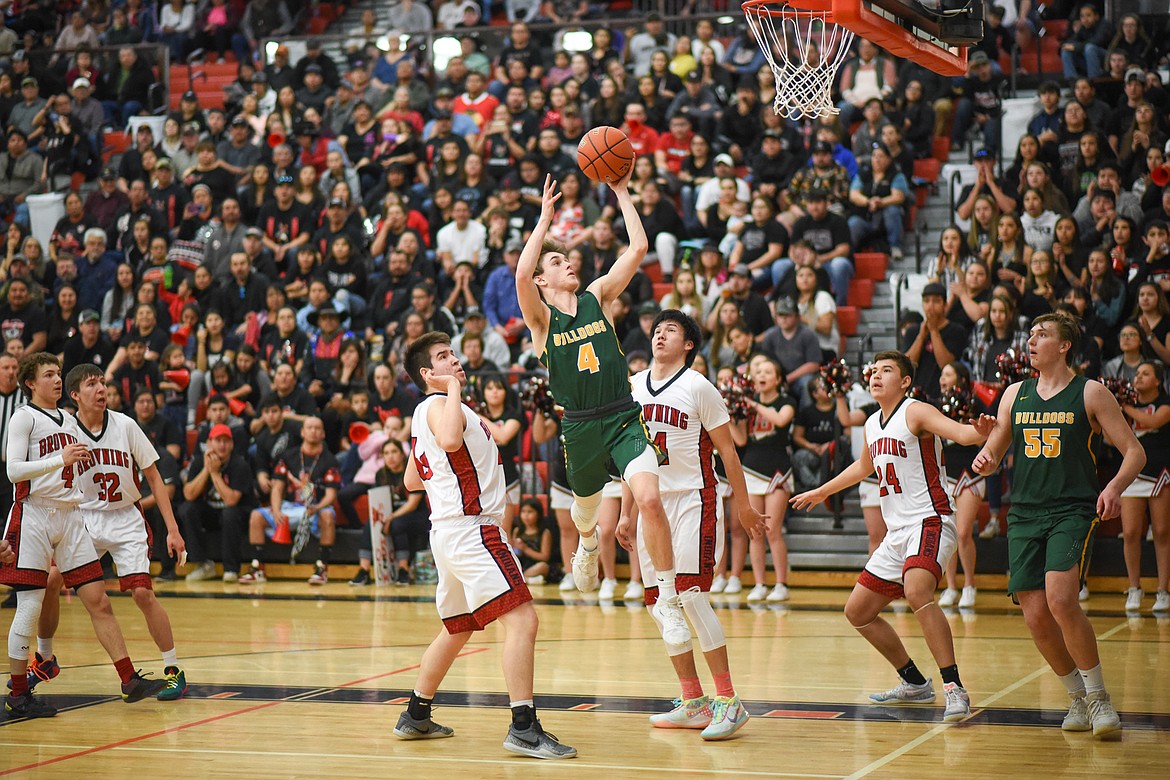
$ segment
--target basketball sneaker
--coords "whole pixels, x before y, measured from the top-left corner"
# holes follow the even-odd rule
[[[196,582],[209,580],[215,578],[217,573],[215,564],[211,561],[205,561],[196,565],[194,569],[186,575],[185,581],[190,582]]]
[[[681,697],[673,700],[673,709],[668,712],[655,714],[649,717],[650,724],[656,728],[669,729],[704,729],[711,723],[713,715],[710,698],[706,696],[684,701]]]
[[[1157,591],[1155,597],[1152,608],[1152,612],[1163,612],[1170,611],[1170,592],[1164,591]]]
[[[1102,738],[1120,731],[1122,727],[1119,716],[1111,702],[1109,695],[1105,690],[1087,694],[1089,714],[1094,737]]]
[[[238,572],[232,571],[225,571],[222,576],[222,581],[225,583],[234,583],[238,582],[239,578]]]
[[[770,603],[775,603],[787,601],[790,596],[787,586],[781,583],[777,583],[774,587],[768,594],[765,600]]]
[[[961,608],[971,608],[975,606],[977,597],[977,589],[973,586],[965,586],[962,590],[958,605]]]
[[[429,718],[419,720],[411,717],[407,710],[401,713],[393,733],[400,738],[408,740],[439,739],[453,736],[455,732],[452,728],[438,724]]]
[[[187,684],[184,671],[174,666],[169,666],[164,669],[165,679],[165,687],[157,694],[157,699],[164,701],[170,701],[177,700],[183,697],[187,691]]]
[[[713,580],[710,590],[710,593],[714,594],[723,593],[728,584],[728,579],[722,575],[716,575]]]
[[[971,712],[969,696],[965,689],[954,683],[944,683],[945,708],[943,718],[944,722],[959,722],[969,716]]]
[[[622,596],[623,600],[628,601],[632,601],[644,598],[644,587],[642,583],[632,579],[628,584]]]
[[[708,741],[715,741],[729,739],[741,728],[746,724],[750,716],[739,700],[738,696],[726,697],[716,696],[713,701],[711,722],[701,733],[701,738]]]
[[[52,679],[59,675],[60,671],[60,667],[55,655],[46,660],[42,656],[39,652],[36,652],[33,661],[29,664],[27,673],[28,685],[30,690],[34,689],[40,682],[47,681]]]
[[[1092,730],[1086,693],[1082,692],[1071,697],[1070,706],[1061,726],[1062,730],[1072,732],[1082,732]]]
[[[1081,602],[1085,602],[1090,600],[1090,592],[1087,584],[1083,584],[1081,588],[1078,595],[1078,600]]]
[[[756,602],[763,601],[767,598],[769,591],[765,584],[759,583],[752,588],[747,597],[747,602]]]
[[[1131,587],[1127,589],[1127,596],[1124,609],[1128,612],[1140,611],[1141,603],[1144,597],[1144,591],[1139,587]]]
[[[326,584],[328,581],[327,567],[319,563],[314,567],[314,573],[307,579],[308,584],[318,586]]]
[[[953,588],[946,588],[938,599],[938,606],[946,608],[955,606],[960,594],[958,590]]]
[[[691,633],[682,611],[679,597],[677,596],[665,599],[658,599],[653,608],[653,613],[660,625],[664,642],[668,645],[685,645],[691,638]]]
[[[577,757],[576,749],[560,743],[556,736],[544,731],[538,720],[534,720],[531,726],[523,730],[519,730],[514,724],[510,726],[508,734],[503,744],[504,749],[510,752],[531,757],[545,759],[565,759]]]
[[[8,719],[33,718],[41,718],[54,717],[57,713],[56,708],[36,696],[30,691],[20,696],[15,696],[10,693],[5,697],[5,714]]]
[[[599,585],[598,572],[598,565],[599,547],[589,552],[579,543],[577,550],[572,559],[572,574],[573,582],[579,591],[585,593],[591,592],[597,589]]]
[[[244,574],[240,575],[237,581],[240,584],[257,584],[264,583],[267,581],[265,567],[256,561],[253,561],[251,570]]]
[[[352,579],[348,581],[348,584],[352,586],[366,586],[372,583],[369,569],[359,568],[358,572]]]
[[[536,575],[529,577],[525,578],[525,583],[530,586],[540,586],[545,584],[545,579],[543,575]]]
[[[614,600],[617,583],[616,579],[610,578],[605,578],[601,581],[598,593],[599,600]]]
[[[125,703],[133,703],[149,697],[154,697],[162,691],[167,685],[167,679],[148,679],[139,671],[135,671],[129,682],[121,685],[122,697]]]
[[[732,574],[727,580],[726,586],[723,588],[722,593],[726,595],[732,595],[741,593],[743,589],[741,578]]]
[[[979,538],[984,539],[992,539],[999,535],[999,523],[998,518],[992,517],[979,534]]]
[[[409,569],[399,567],[396,574],[395,585],[398,586],[410,586],[410,573]]]
[[[574,590],[575,588],[572,572],[570,571],[565,572],[558,586],[558,590],[561,592],[566,592]]]
[[[884,692],[872,694],[868,698],[874,703],[933,703],[935,696],[931,679],[928,678],[924,684],[918,685],[912,684],[902,680],[896,687]]]

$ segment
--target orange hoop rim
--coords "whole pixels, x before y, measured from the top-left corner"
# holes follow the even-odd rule
[[[749,12],[759,15],[787,18],[809,17],[814,18],[821,18],[827,21],[833,21],[834,7],[834,0],[746,0],[741,7],[746,16]]]

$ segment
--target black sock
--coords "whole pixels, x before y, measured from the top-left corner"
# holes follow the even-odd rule
[[[319,550],[319,561],[326,566],[330,563],[331,551],[331,546],[321,546]]]
[[[408,712],[410,716],[416,720],[425,720],[431,718],[431,708],[433,699],[424,699],[415,692],[412,691],[408,705]]]
[[[905,682],[915,685],[922,685],[926,683],[926,679],[918,669],[912,659],[905,665],[897,670],[898,674]]]
[[[956,665],[951,665],[947,667],[940,667],[940,673],[944,683],[952,683],[963,688]]]
[[[254,560],[258,561],[262,561],[263,553],[263,545],[253,545],[253,556]]]
[[[536,712],[534,706],[522,705],[511,708],[512,714],[512,724],[520,731],[526,730],[534,724],[536,719]]]

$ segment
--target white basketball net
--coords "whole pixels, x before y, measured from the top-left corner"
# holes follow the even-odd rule
[[[782,0],[773,5],[744,7],[745,15],[774,74],[776,93],[774,104],[775,113],[790,120],[835,115],[839,113],[832,100],[832,84],[838,70],[848,54],[854,34],[851,30],[833,23],[831,11],[809,11],[792,6]]]

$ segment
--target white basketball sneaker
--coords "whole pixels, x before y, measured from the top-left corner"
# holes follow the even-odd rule
[[[965,689],[954,683],[944,683],[945,708],[943,718],[944,722],[955,722],[963,720],[970,715],[970,706],[969,695]]]
[[[738,696],[728,697],[717,697],[713,701],[711,723],[703,730],[700,736],[706,741],[715,741],[729,739],[741,728],[746,724],[751,717],[739,700]]]
[[[682,610],[678,595],[665,599],[659,598],[653,608],[654,615],[660,624],[664,641],[668,645],[680,646],[686,644],[691,638],[691,633]]]
[[[942,593],[938,601],[938,605],[941,607],[954,607],[960,595],[958,590],[953,588],[947,588]]]
[[[1070,697],[1070,705],[1067,713],[1062,722],[1061,730],[1072,732],[1082,732],[1092,730],[1086,694],[1082,691],[1078,694]]]
[[[728,595],[738,594],[742,592],[743,588],[741,578],[732,574],[727,580],[726,586],[722,590],[723,594]]]
[[[601,581],[598,593],[598,598],[601,600],[613,600],[615,594],[617,582],[616,579],[610,578],[606,578]]]
[[[671,711],[650,716],[649,721],[654,728],[671,729],[704,729],[711,723],[712,715],[711,701],[706,695],[695,699],[685,700],[678,698],[673,700],[674,707]]]
[[[591,551],[587,551],[579,541],[579,546],[572,560],[572,575],[573,581],[579,592],[586,593],[591,592],[597,589],[599,585],[598,572],[598,565],[599,547]]]
[[[928,678],[924,684],[918,685],[901,680],[896,687],[884,692],[869,695],[871,701],[882,704],[891,703],[933,703],[935,696],[931,679]]]
[[[973,586],[965,586],[962,591],[958,604],[959,608],[971,608],[975,606],[977,597],[977,589]]]
[[[1120,731],[1122,727],[1119,716],[1111,702],[1109,694],[1103,691],[1087,694],[1089,712],[1094,737],[1102,738]]]
[[[1131,587],[1127,589],[1127,597],[1125,603],[1125,610],[1128,612],[1139,611],[1144,595],[1144,591],[1139,587]]]
[[[747,602],[755,602],[764,601],[770,592],[766,585],[761,583],[755,585],[747,597]]]
[[[1152,608],[1152,612],[1165,612],[1170,611],[1170,592],[1164,591],[1157,591],[1155,597]]]
[[[788,600],[790,595],[787,586],[781,583],[777,583],[774,587],[768,594],[766,598],[766,602],[774,603],[783,602]]]

